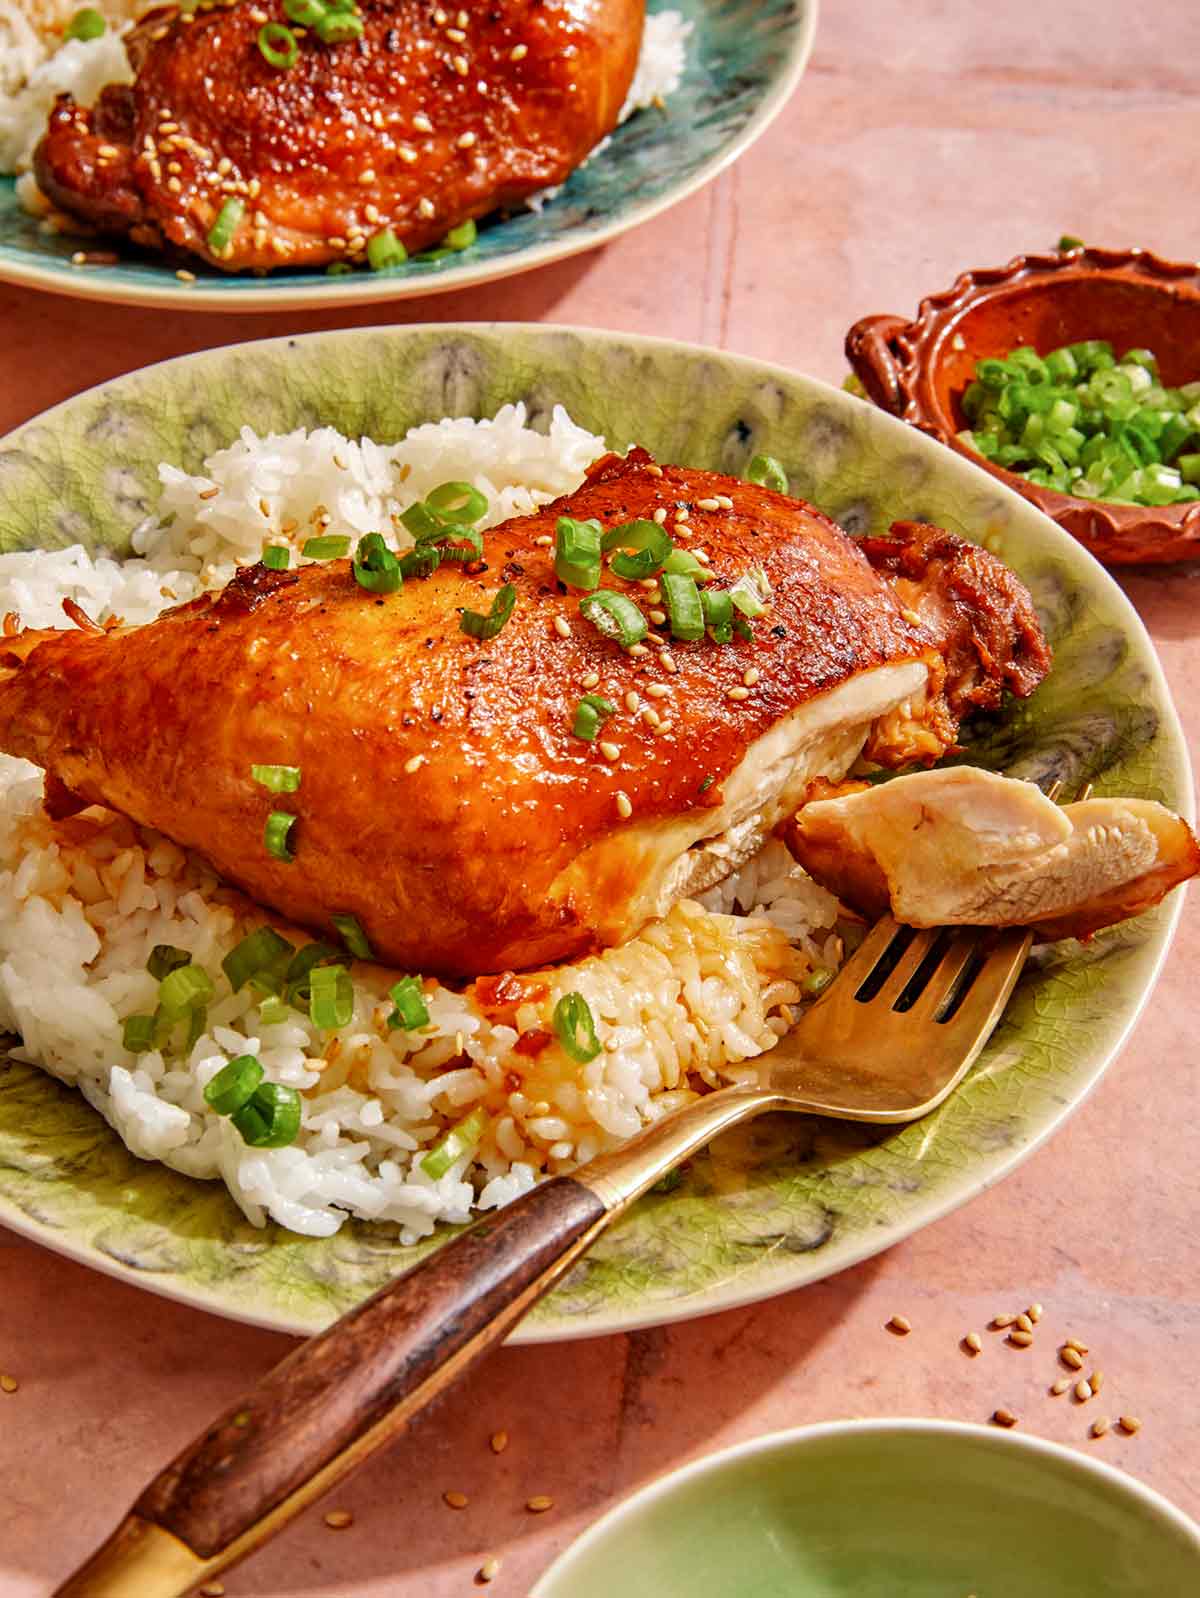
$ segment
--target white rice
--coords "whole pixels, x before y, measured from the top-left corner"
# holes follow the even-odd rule
[[[12,0],[0,0],[0,174],[24,175],[17,189],[23,206],[34,214],[44,214],[49,208],[28,169],[57,94],[68,92],[81,105],[90,106],[105,85],[134,80],[121,39],[137,9],[122,0],[95,0],[95,7],[113,24],[97,40],[64,42],[43,26],[40,30]],[[676,11],[664,11],[648,16],[637,71],[619,118],[622,122],[638,111],[658,105],[677,90],[685,68],[687,40],[693,26]],[[532,199],[535,210],[557,190],[547,190]],[[73,14],[74,4],[61,16],[51,14],[59,25]]]
[[[389,990],[398,973],[356,964],[354,1017],[337,1033],[320,1032],[302,1012],[265,1026],[251,990],[231,993],[220,960],[265,914],[218,882],[208,866],[161,836],[99,807],[57,824],[43,814],[41,774],[25,763],[0,759],[0,1023],[23,1038],[18,1055],[79,1088],[135,1153],[196,1177],[223,1179],[247,1217],[315,1236],[334,1233],[349,1215],[392,1223],[406,1242],[513,1198],[544,1174],[567,1170],[696,1094],[747,1074],[747,1063],[785,1031],[813,966],[835,968],[841,957],[836,901],[805,878],[778,842],[698,903],[685,902],[622,948],[530,978],[516,1010],[497,1015],[474,994],[426,982],[430,1026],[418,1033],[388,1030]],[[399,549],[409,543],[395,517],[441,480],[468,479],[489,497],[491,523],[574,489],[605,444],[556,410],[545,435],[528,428],[523,407],[510,405],[489,421],[451,420],[415,429],[394,447],[347,439],[329,429],[258,438],[248,429],[193,477],[164,464],[162,518],[136,532],[138,555],[123,563],[75,549],[0,556],[0,612],[17,611],[26,626],[57,626],[65,596],[95,616],[147,621],[168,604],[225,581],[238,562],[257,558],[264,539],[299,543],[318,528],[351,536],[379,530]],[[128,1053],[122,1045],[122,1019],[154,1010],[158,988],[145,963],[158,943],[186,948],[216,983],[203,1034],[187,1054]],[[256,1151],[203,1101],[203,1087],[233,1056],[256,1054],[268,1078],[304,1094],[303,1129],[291,1147]],[[587,998],[603,1051],[587,1065],[574,1064],[551,1036],[553,1006],[569,990]],[[482,1143],[435,1180],[421,1166],[430,1147],[478,1105],[488,1113]]]

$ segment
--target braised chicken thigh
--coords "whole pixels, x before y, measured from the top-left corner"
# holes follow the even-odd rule
[[[459,976],[529,967],[623,941],[678,900],[721,879],[761,847],[819,779],[840,780],[881,724],[900,735],[874,738],[874,759],[902,765],[916,740],[927,760],[952,748],[958,716],[1011,690],[1028,695],[1050,663],[1029,595],[995,557],[973,550],[970,559],[993,578],[970,603],[958,594],[952,629],[926,625],[833,522],[801,501],[733,478],[654,462],[638,450],[598,461],[577,493],[484,533],[481,561],[441,567],[385,596],[365,591],[346,560],[282,571],[246,566],[222,593],[204,596],[138,628],[29,632],[4,640],[0,658],[0,748],[43,766],[56,813],[101,802],[203,853],[226,879],[295,921],[327,930],[333,913],[355,914],[379,956],[404,967]],[[717,592],[756,572],[767,603],[743,636],[672,641],[653,586],[604,570],[604,588],[626,597],[650,630],[629,649],[588,621],[578,592],[555,580],[553,539],[559,518],[595,519],[605,530],[639,518],[660,524],[710,572]],[[264,849],[264,822],[277,803],[252,779],[252,764],[298,767],[291,861]],[[459,624],[465,610],[486,615],[502,585],[511,585],[514,609],[494,638],[470,637]],[[589,689],[611,706],[597,738],[576,735],[573,717]],[[893,550],[930,532],[903,524]]]
[[[34,159],[38,184],[56,206],[146,246],[175,245],[229,271],[362,260],[370,238],[388,229],[410,254],[436,244],[459,225],[561,182],[614,127],[637,65],[644,18],[644,0],[498,0],[484,7],[445,8],[420,0],[361,0],[358,35],[326,43],[314,28],[292,29],[299,52],[287,68],[272,64],[259,41],[265,26],[291,27],[284,13],[253,0],[186,11],[164,6],[148,13],[126,39],[136,82],[107,87],[90,110],[61,97]]]

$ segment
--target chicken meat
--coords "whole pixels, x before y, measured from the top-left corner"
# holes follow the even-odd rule
[[[851,791],[805,805],[785,829],[785,840],[806,871],[843,901],[873,919],[890,911],[901,923],[921,927],[949,925],[1030,926],[1041,941],[1086,936],[1142,912],[1200,871],[1200,849],[1187,823],[1155,801],[1104,797],[1058,807],[1036,785],[967,766],[904,775],[877,786],[849,784]]]
[[[614,127],[637,66],[645,0],[504,0],[456,11],[419,0],[361,0],[361,36],[325,44],[314,27],[299,29],[297,59],[286,69],[271,64],[259,45],[263,25],[287,19],[253,0],[186,10],[166,6],[150,11],[126,38],[135,82],[105,88],[92,109],[60,96],[35,156],[36,181],[54,204],[106,233],[122,234],[147,247],[175,246],[228,271],[362,260],[371,236],[389,229],[410,254],[437,244],[457,226],[561,182]]]
[[[483,559],[470,566],[446,565],[386,596],[366,592],[345,559],[283,571],[246,566],[224,591],[203,596],[142,627],[24,632],[0,644],[0,748],[44,767],[54,814],[102,803],[203,853],[227,880],[295,922],[327,930],[332,912],[354,913],[379,956],[402,967],[457,977],[537,966],[623,941],[682,897],[714,884],[759,849],[817,779],[839,780],[873,738],[876,761],[905,764],[918,727],[923,759],[952,748],[958,716],[1008,685],[1029,694],[1050,663],[1029,596],[993,556],[979,555],[993,582],[940,633],[925,624],[834,522],[802,502],[738,479],[655,462],[637,450],[597,461],[576,493],[484,533]],[[555,580],[553,542],[558,518],[596,519],[605,529],[659,514],[679,546],[703,556],[718,591],[752,572],[770,597],[748,640],[673,642],[654,594],[607,571],[604,586],[646,606],[651,631],[629,650],[585,619],[579,594]],[[459,627],[463,609],[486,614],[502,584],[512,585],[516,607],[498,636],[480,641]],[[302,787],[284,800],[255,784],[252,764],[299,766]],[[290,863],[264,848],[265,819],[276,808],[295,813]],[[590,689],[613,707],[594,739],[573,735],[575,707]],[[877,729],[900,715],[902,734],[890,743]],[[896,549],[926,532],[899,526]]]

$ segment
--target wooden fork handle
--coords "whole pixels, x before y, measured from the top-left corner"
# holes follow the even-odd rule
[[[175,1598],[247,1554],[379,1447],[405,1429],[409,1419],[498,1341],[588,1246],[610,1218],[604,1200],[573,1177],[559,1177],[542,1184],[463,1233],[283,1360],[168,1466],[142,1493],[123,1527],[59,1592],[60,1598],[100,1598],[118,1594],[150,1598]]]

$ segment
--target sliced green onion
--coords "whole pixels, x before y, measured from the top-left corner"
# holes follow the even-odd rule
[[[244,214],[245,202],[240,198],[233,196],[224,201],[214,223],[207,236],[207,242],[212,252],[218,255],[231,243]]]
[[[831,984],[834,978],[835,973],[831,970],[821,967],[814,967],[800,983],[801,990],[804,994],[815,997]]]
[[[273,793],[291,793],[299,790],[301,783],[301,768],[297,766],[266,764],[252,764],[250,769],[253,781]]]
[[[222,968],[233,990],[237,992],[255,975],[261,971],[278,969],[291,959],[295,953],[294,946],[269,926],[262,926],[239,942],[222,960]]]
[[[63,36],[64,40],[78,40],[86,42],[101,37],[106,31],[107,26],[103,15],[93,8],[85,7],[76,12],[64,30]]]
[[[654,521],[637,520],[609,530],[602,540],[602,551],[620,550],[611,560],[611,568],[616,575],[629,580],[642,580],[655,574],[662,569],[672,552],[673,546],[669,535]]]
[[[353,573],[357,583],[366,590],[382,594],[397,592],[404,582],[399,560],[379,533],[370,533],[361,539],[356,551],[352,567]]]
[[[314,968],[322,964],[339,963],[342,957],[341,951],[329,944],[314,940],[293,954],[283,973],[285,992],[288,1002],[301,1009],[307,1009],[311,995],[311,974]]]
[[[430,1019],[420,978],[408,975],[399,981],[389,990],[395,1009],[388,1018],[388,1028],[393,1029],[416,1030],[429,1024]]]
[[[268,22],[260,28],[257,38],[259,51],[270,66],[279,70],[288,70],[296,64],[300,53],[299,41],[289,27],[279,22]]]
[[[743,614],[735,609],[732,618],[732,626],[734,634],[746,641],[752,642],[754,637],[753,631],[749,622]]]
[[[733,620],[733,604],[728,590],[705,590],[700,591],[701,608],[705,625],[714,642],[722,644],[730,642],[732,638]]]
[[[302,1120],[302,1102],[296,1090],[286,1085],[264,1082],[256,1090],[250,1100],[231,1116],[232,1123],[249,1146],[260,1148],[284,1147],[293,1143],[298,1135]]]
[[[437,486],[426,497],[424,504],[445,522],[474,524],[484,516],[488,509],[488,501],[485,495],[468,482],[452,481]]]
[[[600,1053],[601,1045],[597,1037],[592,1013],[585,999],[577,992],[570,992],[560,998],[553,1011],[553,1026],[563,1048],[572,1059],[579,1063],[587,1063]]]
[[[147,962],[147,970],[151,976],[160,982],[174,970],[191,963],[192,955],[186,950],[167,944],[159,944],[153,948]]]
[[[454,252],[463,251],[477,242],[477,227],[474,220],[467,220],[447,233],[443,241],[444,246]]]
[[[261,1001],[259,1007],[260,1024],[268,1026],[279,1025],[288,1021],[292,1013],[292,1008],[285,999],[278,995],[268,994]]]
[[[336,277],[344,275],[352,275],[356,269],[350,262],[343,260],[335,260],[327,265],[325,269],[325,275]]]
[[[262,1081],[264,1074],[263,1067],[254,1056],[247,1054],[236,1057],[215,1074],[204,1089],[204,1098],[208,1105],[220,1115],[231,1116],[249,1102]]]
[[[418,539],[418,547],[436,547],[442,561],[463,564],[470,564],[483,558],[483,535],[477,528],[464,523],[442,523],[435,530],[421,534]]]
[[[603,636],[617,641],[626,649],[645,637],[648,630],[646,620],[639,608],[626,595],[605,589],[599,589],[580,600],[580,612]]]
[[[264,547],[262,555],[262,564],[272,570],[286,570],[290,567],[291,549],[285,545],[268,544]]]
[[[603,720],[616,713],[617,706],[605,697],[593,694],[586,694],[579,701],[575,712],[572,729],[574,736],[589,741],[593,741]]]
[[[1057,253],[1066,253],[1085,248],[1084,241],[1075,236],[1063,234],[1060,238],[1056,247]]]
[[[602,531],[600,523],[594,520],[582,521],[562,516],[557,520],[554,570],[559,582],[584,590],[596,589],[600,581],[601,569]]]
[[[163,1019],[173,1022],[183,1018],[194,1008],[207,1005],[214,992],[212,980],[202,967],[191,963],[174,969],[160,982],[159,995],[159,1005]]]
[[[417,501],[400,514],[400,521],[416,540],[428,534],[435,534],[444,527],[444,519],[438,515],[423,501]]]
[[[400,573],[405,580],[429,577],[441,564],[442,556],[441,550],[431,544],[423,544],[402,556],[399,561]]]
[[[366,935],[356,916],[350,913],[333,913],[331,917],[331,921],[341,937],[348,951],[357,958],[367,960],[374,960],[374,955]]]
[[[389,270],[404,264],[408,258],[408,251],[390,227],[379,231],[367,241],[367,257],[369,266],[376,272]]]
[[[737,579],[730,589],[729,594],[732,603],[743,615],[752,619],[761,615],[765,612],[771,591],[770,585],[762,568],[754,568]]]
[[[305,27],[314,26],[324,16],[328,14],[328,9],[323,0],[283,0],[283,9],[289,20]]]
[[[664,564],[663,571],[672,575],[684,575],[690,577],[697,583],[707,582],[713,579],[713,573],[706,567],[689,551],[676,549],[672,552]]]
[[[190,1053],[204,1033],[207,1025],[207,1006],[197,1005],[190,1010],[188,1016],[188,1029],[185,1047],[185,1053]]]
[[[692,642],[703,638],[705,629],[704,615],[700,595],[695,579],[689,575],[664,571],[659,579],[672,636],[681,641]]]
[[[339,534],[329,534],[312,537],[306,540],[301,549],[301,553],[304,557],[318,561],[342,558],[348,554],[350,545],[349,535]]]
[[[787,475],[780,463],[773,457],[759,453],[752,458],[746,472],[746,480],[754,484],[766,487],[777,492],[788,493],[789,485]]]
[[[344,965],[318,965],[311,970],[309,1014],[313,1024],[323,1030],[334,1030],[348,1024],[352,1017],[354,997],[351,978]]]
[[[289,863],[294,860],[294,853],[289,844],[289,834],[297,819],[296,815],[276,810],[268,815],[264,830],[264,845],[268,853],[277,859]]]
[[[706,793],[712,786],[715,779],[713,775],[709,773],[698,786],[697,793]]]
[[[420,1161],[421,1168],[427,1175],[436,1180],[445,1175],[460,1159],[474,1152],[481,1139],[487,1124],[487,1115],[483,1107],[477,1107],[457,1125],[446,1132]]]
[[[470,636],[484,640],[492,639],[499,634],[511,616],[516,604],[516,591],[513,585],[507,584],[496,593],[488,613],[484,614],[468,609],[461,611],[459,629]]]
[[[338,12],[328,13],[315,24],[315,31],[324,44],[334,44],[348,41],[361,36],[365,30],[362,18],[354,13]]]
[[[132,1015],[123,1019],[122,1036],[123,1047],[128,1051],[136,1054],[150,1051],[156,1047],[159,1023],[155,1015]]]

